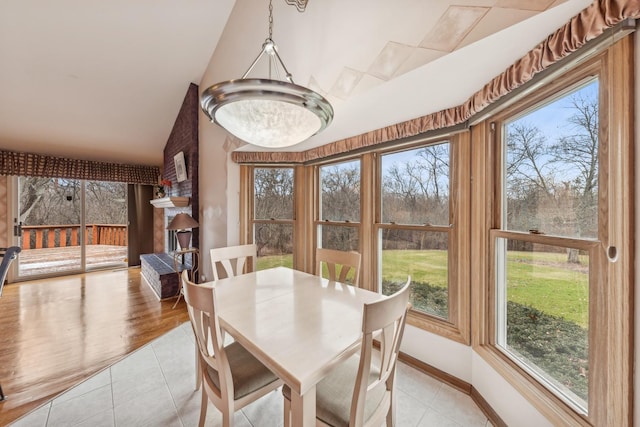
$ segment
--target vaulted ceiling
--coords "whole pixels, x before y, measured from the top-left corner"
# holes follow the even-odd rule
[[[116,0],[105,2],[94,0],[4,0],[0,5],[0,148],[88,159],[157,165],[162,162],[162,151],[189,84],[200,83],[207,66],[220,81],[242,76],[258,53],[268,33],[268,0],[152,0],[140,1]],[[333,105],[337,115],[330,128],[295,149],[304,149],[459,104],[585,6],[588,0],[311,0],[303,14],[281,0],[273,0],[273,38],[294,80],[325,95]],[[416,104],[400,113],[397,104],[402,102]]]

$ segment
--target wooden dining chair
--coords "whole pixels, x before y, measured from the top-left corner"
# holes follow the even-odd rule
[[[236,341],[224,346],[224,333],[219,324],[215,294],[215,287],[196,284],[190,281],[186,271],[181,274],[184,282],[184,297],[189,308],[189,315],[198,347],[202,369],[202,395],[199,427],[204,426],[209,399],[221,412],[223,427],[232,427],[234,413],[240,409],[279,387],[283,382]]]
[[[348,274],[353,270],[354,274],[352,284],[358,286],[361,257],[360,253],[352,251],[344,251],[321,248],[316,248],[316,275],[322,276],[322,263],[326,264],[329,275],[329,280],[346,283]]]
[[[214,280],[219,280],[217,265],[219,263],[223,267],[227,277],[232,277],[243,273],[244,268],[247,259],[252,259],[251,268],[255,269],[256,264],[257,248],[255,244],[242,245],[210,249],[210,255],[212,266]]]
[[[395,406],[394,383],[397,360],[404,329],[407,313],[410,307],[409,300],[410,277],[403,288],[388,298],[364,305],[360,353],[334,368],[331,373],[316,385],[316,411],[317,425],[323,426],[378,427],[386,421],[386,427],[395,426]],[[283,388],[284,402],[284,426],[289,427],[291,423],[291,390],[286,384]],[[380,351],[374,350],[374,338],[380,342]]]

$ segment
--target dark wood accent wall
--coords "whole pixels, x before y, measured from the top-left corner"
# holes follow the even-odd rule
[[[180,212],[188,212],[199,223],[199,182],[198,177],[199,157],[198,134],[198,111],[199,107],[198,94],[198,85],[191,83],[189,87],[164,150],[164,159],[163,178],[168,179],[172,182],[171,195],[176,196],[187,196],[191,198],[191,202],[189,208],[165,208],[165,216],[172,216]],[[174,158],[181,150],[184,154],[187,176],[187,181],[177,182]],[[195,229],[192,238],[192,247],[199,247],[199,232]]]

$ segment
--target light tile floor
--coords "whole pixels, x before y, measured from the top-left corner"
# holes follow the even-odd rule
[[[15,422],[13,427],[55,427],[59,426],[114,427],[170,426],[183,427],[198,426],[201,391],[194,391],[195,348],[192,330],[188,322],[138,350],[119,362],[92,377]],[[397,386],[397,427],[425,427],[429,426],[446,427],[487,427],[492,425],[470,397],[402,363],[398,367]],[[278,390],[251,404],[235,414],[235,425],[241,427],[282,427],[282,395]],[[221,426],[221,416],[215,407],[209,402],[206,426]]]

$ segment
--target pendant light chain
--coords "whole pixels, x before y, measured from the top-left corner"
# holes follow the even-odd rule
[[[277,65],[275,61],[275,44],[272,37],[273,27],[273,11],[272,0],[269,0],[269,18],[268,22],[269,34],[266,42],[272,45],[268,52],[269,61],[268,74],[269,79],[272,79],[273,70],[275,70],[278,78],[280,78]]]
[[[272,0],[270,0],[269,3],[269,40],[272,40],[273,24],[273,11]]]

